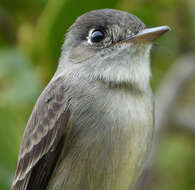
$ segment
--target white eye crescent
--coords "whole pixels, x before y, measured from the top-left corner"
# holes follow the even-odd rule
[[[87,37],[88,43],[93,44],[94,43],[98,43],[102,41],[105,37],[105,34],[103,30],[99,29],[93,29],[89,31],[89,36]]]

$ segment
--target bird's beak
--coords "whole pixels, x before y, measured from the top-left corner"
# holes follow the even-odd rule
[[[130,42],[140,42],[149,41],[149,42],[154,40],[166,32],[172,29],[169,28],[171,27],[165,26],[161,26],[159,27],[147,28],[142,30],[138,33],[130,37],[123,41],[127,43]]]

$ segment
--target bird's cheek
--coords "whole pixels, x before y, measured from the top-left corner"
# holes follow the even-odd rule
[[[72,48],[71,52],[70,50],[69,59],[70,61],[75,64],[80,63],[87,60],[94,55],[94,52],[88,48],[86,47],[77,46],[77,47]]]

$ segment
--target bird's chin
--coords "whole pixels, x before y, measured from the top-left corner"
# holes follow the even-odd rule
[[[150,55],[151,43],[149,44],[144,43],[142,44],[128,44],[116,46],[114,50],[108,55],[103,58],[100,64],[94,64],[93,70],[91,72],[91,76],[108,84],[111,84],[115,86],[128,86],[136,88],[134,89],[144,90],[149,87],[150,74],[151,76],[150,67]]]
[[[146,43],[140,44],[129,43],[127,44],[117,44],[113,47],[104,49],[100,52],[89,58],[84,61],[79,62],[77,56],[76,63],[74,63],[69,60],[70,65],[66,64],[66,72],[71,73],[75,76],[78,76],[78,80],[81,77],[87,78],[92,81],[96,80],[112,86],[117,86],[126,87],[128,86],[132,88],[139,89],[139,91],[144,91],[149,86],[150,74],[151,76],[150,69],[150,54],[151,44]],[[65,61],[64,62],[62,58],[62,66]],[[74,54],[74,58],[76,57]],[[88,53],[85,54],[88,55]]]
[[[140,43],[134,42],[130,42],[122,44],[120,45],[124,46],[125,49],[129,49],[127,50],[129,51],[131,56],[137,56],[138,54],[141,55],[145,53],[146,53],[151,50],[152,44],[152,42],[150,41],[144,41],[146,42],[142,41],[144,42],[138,42]]]
[[[134,59],[138,59],[145,56],[150,54],[150,51],[152,47],[152,42],[150,41],[145,41],[147,42],[142,42],[138,43],[134,42],[122,43],[117,43],[110,49],[114,49],[114,51],[108,51],[107,57],[109,58],[107,59],[112,59],[113,61],[118,60],[119,62],[125,59],[125,61],[126,63],[126,60],[129,59],[128,63],[132,62],[130,60]],[[127,57],[127,59],[126,58],[124,57]]]

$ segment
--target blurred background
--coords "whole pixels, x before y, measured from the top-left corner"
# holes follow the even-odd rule
[[[167,25],[171,27],[172,31],[161,37],[154,45],[152,52],[152,67],[153,77],[151,82],[156,98],[156,129],[153,149],[143,174],[140,178],[135,189],[140,190],[195,190],[195,56],[195,0],[123,0],[95,0],[97,1],[85,0],[81,1],[73,0],[0,0],[0,190],[6,190],[10,189],[10,185],[13,177],[16,165],[19,147],[24,129],[33,107],[39,95],[54,73],[57,66],[61,48],[67,29],[74,21],[78,16],[90,10],[104,8],[112,8],[124,10],[136,14],[148,27],[163,25]]]

